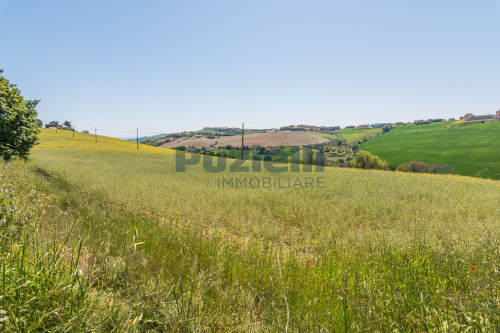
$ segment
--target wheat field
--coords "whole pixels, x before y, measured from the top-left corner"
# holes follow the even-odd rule
[[[27,327],[39,329],[124,331],[288,331],[292,332],[385,331],[494,331],[500,327],[499,304],[500,268],[498,234],[500,230],[500,182],[469,177],[331,168],[322,171],[271,173],[259,162],[261,172],[206,172],[201,163],[187,166],[185,172],[175,172],[175,151],[147,146],[110,138],[78,133],[42,130],[40,145],[33,150],[30,162],[3,164],[2,191],[10,190],[32,213],[37,226],[29,238],[31,251],[19,252],[21,241],[4,245],[9,249],[2,259],[5,280],[14,281],[16,263],[21,255],[34,265],[41,249],[60,256],[60,266],[69,268],[53,280],[52,289],[59,279],[79,291],[58,296],[36,293],[47,306],[35,311],[29,297],[16,299],[14,288],[9,295],[4,283],[3,310],[9,319],[1,323],[7,331]],[[301,181],[301,186],[268,187],[220,186],[221,179],[274,179],[278,177],[285,184]],[[321,186],[303,187],[305,177],[321,180]],[[24,301],[31,312],[14,312]],[[84,283],[74,284],[75,273]],[[69,308],[61,304],[75,304]]]

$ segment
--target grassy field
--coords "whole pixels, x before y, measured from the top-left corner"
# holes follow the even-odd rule
[[[467,177],[329,168],[322,172],[270,173],[266,171],[251,173],[207,173],[200,165],[188,166],[185,172],[175,172],[175,151],[150,147],[109,138],[79,134],[73,140],[70,133],[43,130],[40,145],[34,149],[30,163],[2,163],[0,205],[3,218],[1,244],[2,299],[0,303],[0,327],[7,331],[47,330],[70,331],[215,331],[254,332],[425,331],[496,331],[499,327],[500,250],[497,236],[500,229],[500,182]],[[221,177],[279,177],[283,180],[322,176],[322,188],[287,187],[283,188],[235,188],[219,186]]]
[[[382,128],[372,128],[368,129],[343,129],[334,134],[330,134],[314,132],[317,135],[328,139],[332,139],[345,140],[349,143],[361,141],[368,139],[382,132]]]
[[[459,174],[485,178],[500,179],[500,121],[481,124],[450,128],[450,122],[434,123],[426,125],[407,125],[398,127],[361,145],[361,149],[369,151],[383,159],[393,166],[412,161],[417,161],[429,163],[440,163],[453,165],[455,172]]]

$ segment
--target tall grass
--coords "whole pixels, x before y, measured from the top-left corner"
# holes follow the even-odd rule
[[[391,172],[332,169],[312,175],[326,177],[326,189],[253,189],[217,188],[216,175],[206,174],[198,165],[181,174],[173,171],[173,154],[167,150],[148,148],[137,150],[133,144],[110,139],[96,147],[91,136],[74,140],[46,132],[30,164],[12,164],[1,185],[11,190],[18,203],[13,211],[22,211],[21,206],[30,205],[31,216],[16,241],[11,237],[2,258],[6,281],[4,291],[2,311],[8,319],[2,322],[6,330],[35,329],[101,331],[285,331],[299,332],[378,331],[494,331],[500,327],[499,302],[499,261],[500,183],[493,181],[454,176],[418,175]],[[33,283],[44,288],[22,287],[26,281],[50,281]]]

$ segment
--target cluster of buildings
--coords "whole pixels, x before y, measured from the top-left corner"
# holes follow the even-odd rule
[[[464,121],[484,120],[491,119],[500,119],[500,110],[499,110],[495,112],[497,113],[496,114],[478,115],[476,116],[470,113],[466,114],[463,118]]]
[[[406,124],[403,122],[396,122],[394,123],[381,123],[367,124],[363,124],[356,126],[350,125],[352,126],[348,126],[345,128],[358,129],[363,129],[378,128],[382,128],[386,126],[394,127],[404,125]],[[410,123],[405,123],[408,124]]]
[[[291,125],[280,127],[280,131],[287,131],[285,130],[292,131],[304,131],[315,132],[332,131],[339,130],[341,126],[323,126],[305,125],[299,124],[301,125]]]
[[[403,123],[405,122],[385,123],[363,124],[356,126],[353,125],[344,127],[347,129],[363,129],[378,128],[382,128],[386,126],[394,127],[404,125],[414,124],[418,125],[427,124],[435,122],[453,121],[457,120],[454,118],[450,118],[446,119],[440,118],[435,118],[433,119],[423,119],[415,120],[412,124],[412,122]],[[279,131],[298,131],[319,132],[336,131],[342,128],[339,126],[324,126],[304,125],[290,125],[281,127]],[[480,115],[476,116],[470,113],[464,115],[466,116],[459,118],[465,121],[477,120],[496,119],[500,119],[500,109],[494,114]]]
[[[438,118],[434,118],[436,119],[419,120],[415,120],[413,123],[417,125],[428,124],[434,122],[441,122],[446,121],[446,119]],[[454,118],[449,118],[448,121],[452,121],[456,119]]]

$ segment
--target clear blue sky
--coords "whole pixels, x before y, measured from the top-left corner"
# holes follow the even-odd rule
[[[457,117],[469,112],[477,114],[492,113],[500,108],[500,0],[424,0],[414,1],[392,0],[298,1],[288,0],[216,1],[80,1],[0,0],[0,68],[4,68],[4,76],[17,84],[27,98],[40,99],[39,112],[41,120],[71,120],[78,129],[102,128],[111,131],[143,130],[153,132],[167,132],[196,129],[206,126],[239,126],[243,121],[251,128],[275,127],[290,124],[342,125],[394,121],[405,121],[433,117]]]

